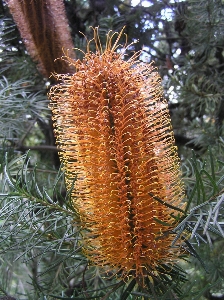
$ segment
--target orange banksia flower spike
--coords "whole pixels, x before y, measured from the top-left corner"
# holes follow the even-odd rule
[[[127,61],[123,60],[123,54],[117,51],[120,35],[108,33],[106,47],[102,50],[97,29],[93,29],[95,36],[92,42],[96,45],[96,53],[89,51],[89,44],[82,60],[74,60],[64,57],[77,71],[71,75],[55,74],[55,78],[62,82],[50,90],[50,97],[56,136],[65,172],[67,188],[71,188],[77,174],[72,193],[73,202],[80,215],[85,253],[93,263],[108,270],[120,271],[123,276],[131,275],[137,278],[144,278],[146,273],[155,271],[160,264],[173,262],[178,256],[178,250],[171,248],[172,236],[164,233],[172,230],[175,222],[171,215],[176,215],[176,211],[172,207],[181,207],[181,202],[183,198],[183,189],[180,181],[179,164],[166,101],[162,97],[163,92],[160,83],[160,77],[152,65],[139,62],[136,54]],[[155,199],[161,199],[169,204],[171,209]]]

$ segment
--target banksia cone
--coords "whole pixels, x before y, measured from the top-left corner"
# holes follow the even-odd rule
[[[65,11],[63,0],[6,0],[13,18],[17,25],[26,47],[32,59],[37,62],[39,71],[46,77],[50,76],[52,72],[59,72],[59,70],[63,72],[69,72],[71,70],[65,62],[61,60],[55,60],[59,57],[63,55],[63,48],[72,50],[73,46]]]
[[[50,95],[57,143],[61,151],[61,158],[65,171],[67,188],[70,189],[74,183],[72,194],[73,203],[80,215],[84,247],[86,253],[92,262],[107,269],[113,269],[125,276],[129,274],[138,278],[143,278],[148,271],[153,272],[160,264],[173,262],[178,255],[176,250],[171,248],[172,237],[166,232],[171,231],[174,224],[171,214],[175,215],[176,211],[171,206],[180,206],[183,196],[179,173],[179,164],[177,155],[166,102],[162,98],[162,91],[158,74],[151,65],[138,62],[136,53],[127,61],[122,60],[122,54],[117,52],[120,33],[114,43],[115,34],[108,34],[105,51],[102,49],[96,29],[94,29],[96,53],[90,52],[89,45],[82,61],[65,58],[75,67],[76,71],[73,75],[54,75],[61,83],[51,88]],[[158,198],[168,203],[171,208],[162,204]],[[73,181],[77,174],[77,181]]]

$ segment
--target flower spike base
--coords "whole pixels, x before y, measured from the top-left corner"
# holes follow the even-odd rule
[[[55,74],[56,79],[61,81],[59,85],[52,87],[49,95],[51,100],[50,106],[52,110],[56,137],[65,172],[67,188],[71,189],[75,176],[77,176],[72,193],[73,202],[80,215],[84,250],[90,261],[106,270],[114,270],[123,276],[130,275],[142,280],[150,272],[156,271],[157,267],[162,264],[171,263],[178,257],[178,250],[171,248],[172,236],[166,233],[172,230],[175,222],[171,215],[175,215],[177,211],[160,203],[155,197],[159,198],[173,206],[180,207],[183,196],[183,189],[180,181],[179,166],[167,105],[162,96],[163,92],[160,83],[160,78],[152,65],[139,62],[135,53],[128,61],[123,60],[123,54],[117,51],[120,34],[108,34],[105,50],[103,50],[98,35],[98,30],[94,29],[94,38],[88,45],[83,60],[73,60],[67,57],[63,58],[76,68],[75,74]],[[96,53],[89,50],[91,43],[95,43]]]

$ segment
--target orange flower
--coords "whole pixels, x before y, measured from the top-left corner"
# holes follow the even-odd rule
[[[174,206],[180,206],[183,198],[183,194],[179,171],[179,163],[166,102],[162,98],[163,91],[160,85],[160,78],[152,65],[141,63],[137,60],[137,53],[127,61],[122,60],[122,54],[117,52],[118,42],[122,33],[118,35],[117,40],[112,44],[115,34],[108,33],[106,47],[103,52],[98,36],[97,29],[94,29],[96,53],[90,52],[88,43],[87,51],[82,61],[65,58],[77,69],[73,75],[54,75],[61,83],[51,88],[50,95],[57,142],[61,150],[61,159],[65,169],[67,189],[71,188],[77,174],[72,193],[74,205],[79,212],[81,220],[85,251],[91,261],[97,265],[102,266],[122,272],[123,276],[129,274],[141,278],[145,275],[147,270],[153,271],[162,263],[171,263],[177,256],[177,251],[171,247],[172,236],[163,233],[171,230],[173,221],[171,214],[175,214],[175,210],[171,209],[157,201],[155,197],[159,198]],[[163,224],[168,222],[170,226]]]

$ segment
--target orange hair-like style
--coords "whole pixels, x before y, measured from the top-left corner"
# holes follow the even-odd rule
[[[77,71],[71,75],[55,74],[56,79],[62,81],[57,85],[52,87],[49,95],[51,102],[55,132],[65,173],[67,188],[71,188],[77,174],[72,193],[73,202],[80,215],[85,253],[94,264],[119,271],[125,276],[129,274],[137,278],[143,278],[148,270],[154,271],[160,264],[173,262],[178,256],[177,250],[171,247],[172,235],[164,234],[172,230],[175,222],[171,215],[175,215],[176,211],[171,207],[180,207],[183,197],[183,189],[180,178],[179,163],[166,102],[163,98],[163,91],[160,84],[160,77],[152,65],[139,62],[135,53],[128,61],[123,60],[122,53],[117,51],[121,32],[113,44],[116,34],[108,33],[105,50],[102,50],[97,29],[94,29],[94,38],[91,42],[95,42],[96,53],[89,51],[89,44],[82,60],[74,60],[64,57]],[[162,204],[157,198],[161,199],[169,204],[171,208]]]

